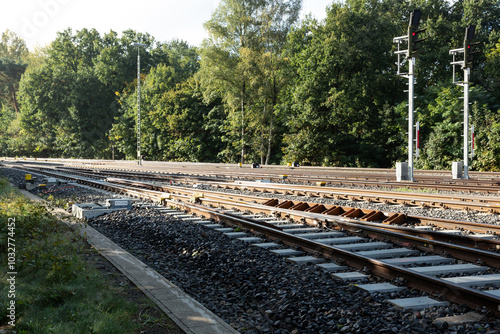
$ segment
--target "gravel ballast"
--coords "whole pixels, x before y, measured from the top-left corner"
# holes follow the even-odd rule
[[[400,311],[387,303],[386,299],[422,296],[419,291],[412,290],[396,293],[371,295],[352,284],[333,279],[330,273],[314,266],[301,266],[286,262],[284,258],[264,250],[225,236],[221,233],[193,223],[184,222],[164,215],[153,209],[137,209],[125,212],[116,212],[90,220],[89,224],[131,252],[202,303],[241,332],[257,333],[443,333],[443,326],[431,325],[434,319],[441,316],[460,314],[471,310],[455,305],[417,312],[413,311]],[[492,326],[486,323],[481,325],[485,331]],[[380,281],[375,277],[370,277],[371,283]]]
[[[284,258],[238,240],[227,237],[221,233],[194,223],[184,222],[165,215],[154,209],[137,208],[127,211],[119,211],[89,220],[90,225],[136,256],[184,290],[242,333],[452,333],[499,333],[500,319],[461,325],[454,325],[446,323],[432,324],[437,317],[461,314],[472,311],[465,306],[453,305],[420,311],[402,311],[391,306],[385,299],[423,296],[421,292],[411,289],[396,293],[370,295],[353,284],[333,279],[330,273],[315,266],[302,266],[286,262]],[[76,187],[63,189],[55,195],[62,199],[65,195],[73,200],[83,191],[85,196],[91,196],[91,202],[102,200],[110,197],[96,191]],[[2,174],[19,178],[11,169],[2,168]],[[370,283],[383,281],[370,275]]]

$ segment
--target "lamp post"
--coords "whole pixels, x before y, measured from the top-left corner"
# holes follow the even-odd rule
[[[136,46],[138,51],[137,62],[137,155],[138,165],[142,165],[141,148],[141,125],[140,102],[140,48],[146,46],[146,44],[140,43],[132,43],[132,46]]]

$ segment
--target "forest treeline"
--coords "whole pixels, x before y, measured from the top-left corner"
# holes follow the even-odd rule
[[[500,171],[500,0],[404,0],[356,0],[334,1],[327,9],[327,18],[320,22],[310,17],[299,20],[301,0],[223,0],[204,26],[209,36],[198,48],[178,40],[160,42],[149,34],[131,30],[101,34],[94,29],[61,31],[50,45],[29,50],[22,38],[9,31],[2,32],[0,47],[0,156],[13,156],[111,159],[113,151],[116,159],[135,159],[137,155],[137,52],[141,53],[141,152],[149,160],[219,162],[257,162],[263,164],[279,164],[296,161],[306,164],[332,166],[389,167],[407,159],[407,79],[397,76],[394,37],[406,34],[411,11],[416,8],[422,11],[421,27],[428,28],[416,61],[415,117],[420,123],[420,156],[415,162],[416,168],[449,169],[452,161],[461,161],[462,155],[463,89],[452,83],[451,49],[463,47],[465,26],[476,25],[476,41],[481,42],[471,74],[471,123],[475,128],[475,154],[470,167],[475,170]],[[145,43],[145,47],[139,49],[132,43]]]

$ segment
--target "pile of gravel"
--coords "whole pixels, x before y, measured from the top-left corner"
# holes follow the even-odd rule
[[[217,231],[192,223],[183,222],[164,215],[153,209],[135,209],[127,211],[116,212],[89,220],[88,224],[107,236],[184,290],[242,333],[440,333],[465,332],[485,333],[496,326],[500,326],[500,321],[447,328],[449,324],[435,325],[431,322],[438,317],[459,314],[470,311],[465,307],[453,305],[417,312],[399,310],[387,303],[386,299],[422,296],[421,292],[412,289],[397,293],[371,295],[352,284],[333,279],[329,272],[314,266],[302,266],[286,262],[284,258],[238,240],[227,237]],[[371,277],[370,282],[378,282],[379,278]]]

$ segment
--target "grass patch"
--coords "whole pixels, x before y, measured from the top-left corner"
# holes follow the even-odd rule
[[[19,333],[139,333],[146,324],[136,303],[127,300],[124,289],[112,283],[89,262],[84,259],[84,255],[92,252],[78,233],[63,223],[58,221],[42,206],[28,200],[11,187],[6,180],[0,178],[0,329],[10,321],[7,309],[9,305],[7,277],[7,252],[8,222],[15,218],[16,276],[16,320],[15,327],[3,327],[12,329]]]
[[[403,192],[422,193],[433,193],[431,194],[439,193],[439,191],[434,189],[422,188],[417,188],[419,189],[407,187],[390,188],[384,187],[386,188],[382,188],[382,190],[387,191]]]

